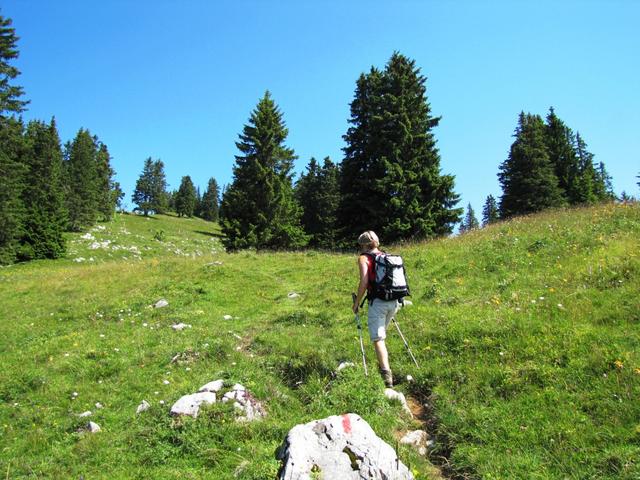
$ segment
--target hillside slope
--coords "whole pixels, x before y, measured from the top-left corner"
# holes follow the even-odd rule
[[[273,453],[292,425],[346,411],[360,414],[394,447],[398,433],[421,426],[383,398],[381,381],[375,374],[365,378],[360,367],[333,373],[342,360],[359,364],[360,353],[349,298],[356,283],[355,254],[222,252],[217,228],[208,222],[159,216],[149,220],[125,214],[87,234],[72,236],[68,258],[0,269],[0,350],[5,368],[0,373],[0,467],[7,477],[92,478],[273,478],[279,467]],[[394,331],[389,338],[391,360],[399,379],[411,374],[416,381],[397,388],[427,403],[428,426],[436,441],[431,458],[448,457],[450,475],[489,478],[638,478],[640,474],[640,323],[640,207],[609,205],[587,209],[553,212],[500,224],[455,238],[391,248],[406,258],[414,303],[399,314],[399,322],[421,366],[415,369]],[[253,424],[237,424],[230,409],[215,404],[196,419],[172,419],[167,411],[175,399],[218,377],[244,384],[267,406],[268,418]],[[422,478],[431,478],[432,466],[410,449],[400,448],[400,457]],[[103,431],[93,436],[77,432],[86,421],[76,416],[88,409]],[[135,410],[143,398],[151,403],[151,409],[137,416]],[[376,359],[366,339],[367,361],[372,368]],[[181,321],[192,326],[177,333],[170,326]],[[170,303],[165,309],[150,308],[161,297]]]

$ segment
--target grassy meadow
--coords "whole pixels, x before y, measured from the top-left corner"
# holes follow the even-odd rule
[[[357,284],[356,253],[294,252],[225,254],[217,225],[195,219],[122,215],[83,234],[70,235],[67,258],[0,268],[0,474],[7,478],[155,478],[273,479],[280,465],[273,455],[290,428],[297,424],[345,412],[358,413],[393,447],[403,432],[425,427],[435,442],[427,460],[408,447],[399,446],[399,455],[419,479],[439,478],[438,466],[451,478],[640,478],[640,208],[635,204],[557,211],[505,222],[455,238],[388,247],[405,258],[414,302],[397,316],[421,368],[415,368],[395,331],[387,341],[396,377],[413,376],[414,382],[403,381],[397,388],[424,406],[423,419],[413,419],[385,398],[369,340],[364,338],[370,377],[364,377],[349,295]],[[232,406],[220,403],[203,410],[197,419],[170,417],[169,408],[180,397],[217,378],[245,385],[266,406],[267,418],[253,423],[235,423]],[[78,430],[91,419],[103,430],[93,435]],[[144,398],[152,408],[136,416],[136,408]],[[353,361],[358,367],[335,372],[342,361]],[[151,308],[162,297],[170,303],[166,308]],[[170,327],[181,322],[192,325],[181,332]],[[89,419],[77,415],[91,410]]]

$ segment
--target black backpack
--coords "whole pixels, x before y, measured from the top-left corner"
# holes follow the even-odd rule
[[[378,254],[364,253],[373,260],[373,267],[370,271],[370,281],[368,294],[368,298],[371,302],[375,297],[387,301],[392,300],[400,300],[406,296],[410,296],[410,290],[408,284],[403,260],[401,256],[382,252]]]

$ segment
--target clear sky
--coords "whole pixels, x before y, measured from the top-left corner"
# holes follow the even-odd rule
[[[296,172],[303,172],[311,157],[340,159],[357,77],[372,66],[382,68],[395,50],[415,60],[427,79],[427,94],[433,113],[443,118],[434,132],[440,149],[442,172],[456,175],[455,191],[461,195],[460,207],[470,202],[479,218],[486,195],[501,196],[497,175],[499,164],[506,159],[520,110],[546,116],[551,105],[570,128],[581,133],[596,161],[603,161],[613,178],[614,190],[639,196],[640,141],[640,2],[634,0],[472,1],[332,1],[82,0],[3,0],[0,14],[12,18],[20,39],[17,66],[23,73],[14,83],[23,86],[30,104],[24,118],[48,120],[55,115],[63,143],[73,138],[80,127],[87,128],[108,145],[117,177],[126,193],[125,201],[131,209],[131,194],[146,157],[162,159],[171,189],[177,189],[183,176],[188,174],[203,192],[211,176],[221,185],[231,182],[236,140],[257,102],[268,88],[282,111],[289,130],[287,145],[297,153]]]

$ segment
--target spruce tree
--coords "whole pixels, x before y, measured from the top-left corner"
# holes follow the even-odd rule
[[[603,183],[599,181],[593,162],[593,155],[587,150],[587,146],[579,132],[576,134],[575,151],[578,162],[578,174],[576,175],[574,189],[574,204],[591,204],[603,199],[604,195],[605,187]]]
[[[546,118],[545,133],[545,137],[549,159],[554,168],[555,173],[558,180],[558,185],[567,203],[572,204],[583,203],[584,192],[578,187],[580,183],[579,180],[580,173],[578,156],[576,155],[575,140],[572,130],[556,115],[552,106]]]
[[[219,188],[216,181],[213,177],[209,179],[207,189],[202,196],[201,209],[201,217],[206,220],[216,222],[219,220]]]
[[[482,218],[483,226],[496,222],[499,218],[498,206],[495,198],[490,194],[486,199],[484,206],[483,205]]]
[[[96,153],[96,182],[97,208],[101,221],[108,221],[112,218],[115,211],[118,200],[116,189],[116,185],[113,179],[115,173],[110,163],[111,158],[106,145],[95,140],[98,145],[98,149]]]
[[[62,152],[55,122],[53,118],[49,126],[40,121],[30,121],[26,130],[27,153],[24,158],[27,166],[26,186],[23,192],[23,200],[25,207],[24,227],[18,254],[19,260],[27,260],[60,257],[66,249],[63,234],[66,221],[66,213],[64,205],[62,167]]]
[[[463,210],[453,208],[460,198],[453,191],[454,177],[440,173],[440,158],[432,130],[438,125],[440,118],[432,116],[426,95],[425,78],[412,60],[395,52],[382,72],[372,67],[368,74],[362,74],[357,82],[355,96],[351,106],[351,126],[344,137],[347,144],[340,172],[340,203],[338,219],[344,241],[350,240],[362,230],[375,229],[388,242],[411,238],[421,238],[450,233]]]
[[[603,201],[610,201],[616,199],[615,195],[612,182],[612,178],[607,171],[603,162],[599,162],[598,167],[596,171],[596,186],[597,184],[596,192],[599,199]]]
[[[154,161],[150,157],[145,160],[143,170],[136,183],[136,187],[132,196],[132,200],[147,217],[150,211],[158,213],[162,213],[168,208],[169,200],[169,195],[166,191],[166,182],[163,162],[159,160]]]
[[[509,156],[500,166],[500,171],[498,175],[503,191],[500,203],[500,217],[504,218],[536,212],[551,207],[557,207],[565,204],[553,166],[550,162],[545,141],[545,126],[541,117],[537,115],[526,114],[522,112],[519,117],[518,125],[514,134],[515,140],[511,146]]]
[[[306,243],[307,238],[300,224],[300,209],[293,196],[292,175],[293,162],[296,157],[294,151],[284,144],[288,131],[283,120],[283,115],[267,91],[250,115],[249,123],[245,125],[236,145],[241,154],[236,157],[232,182],[224,193],[222,201],[222,229],[225,236],[224,243],[227,249],[234,250],[246,248],[269,249],[282,249],[303,247]]]
[[[99,215],[98,209],[100,199],[98,191],[98,163],[96,159],[97,149],[96,140],[88,130],[81,128],[68,148],[67,159],[65,163],[66,205],[69,216],[68,228],[72,231],[79,231],[95,223]]]
[[[470,203],[468,203],[466,213],[461,223],[460,228],[460,233],[464,233],[479,228],[479,223],[475,215],[475,213]]]
[[[176,212],[179,216],[183,216],[192,217],[196,206],[197,199],[197,195],[195,187],[190,177],[191,176],[183,176],[181,182],[179,189],[175,198]]]
[[[0,264],[12,264],[16,259],[19,241],[22,235],[25,211],[22,199],[22,193],[25,187],[25,174],[27,170],[24,158],[26,148],[24,134],[24,126],[21,120],[0,116]]]
[[[329,157],[325,157],[322,167],[315,158],[311,158],[306,173],[302,174],[296,185],[295,191],[296,197],[303,210],[302,223],[306,233],[310,236],[309,246],[331,249],[335,248],[337,236],[336,225],[336,211],[339,203],[338,168]]]
[[[0,118],[5,118],[5,113],[21,113],[29,102],[20,99],[24,93],[22,87],[10,84],[10,81],[14,80],[21,72],[9,63],[14,60],[19,56],[19,52],[17,48],[17,42],[19,39],[15,33],[15,29],[11,27],[12,23],[11,19],[0,15]]]

